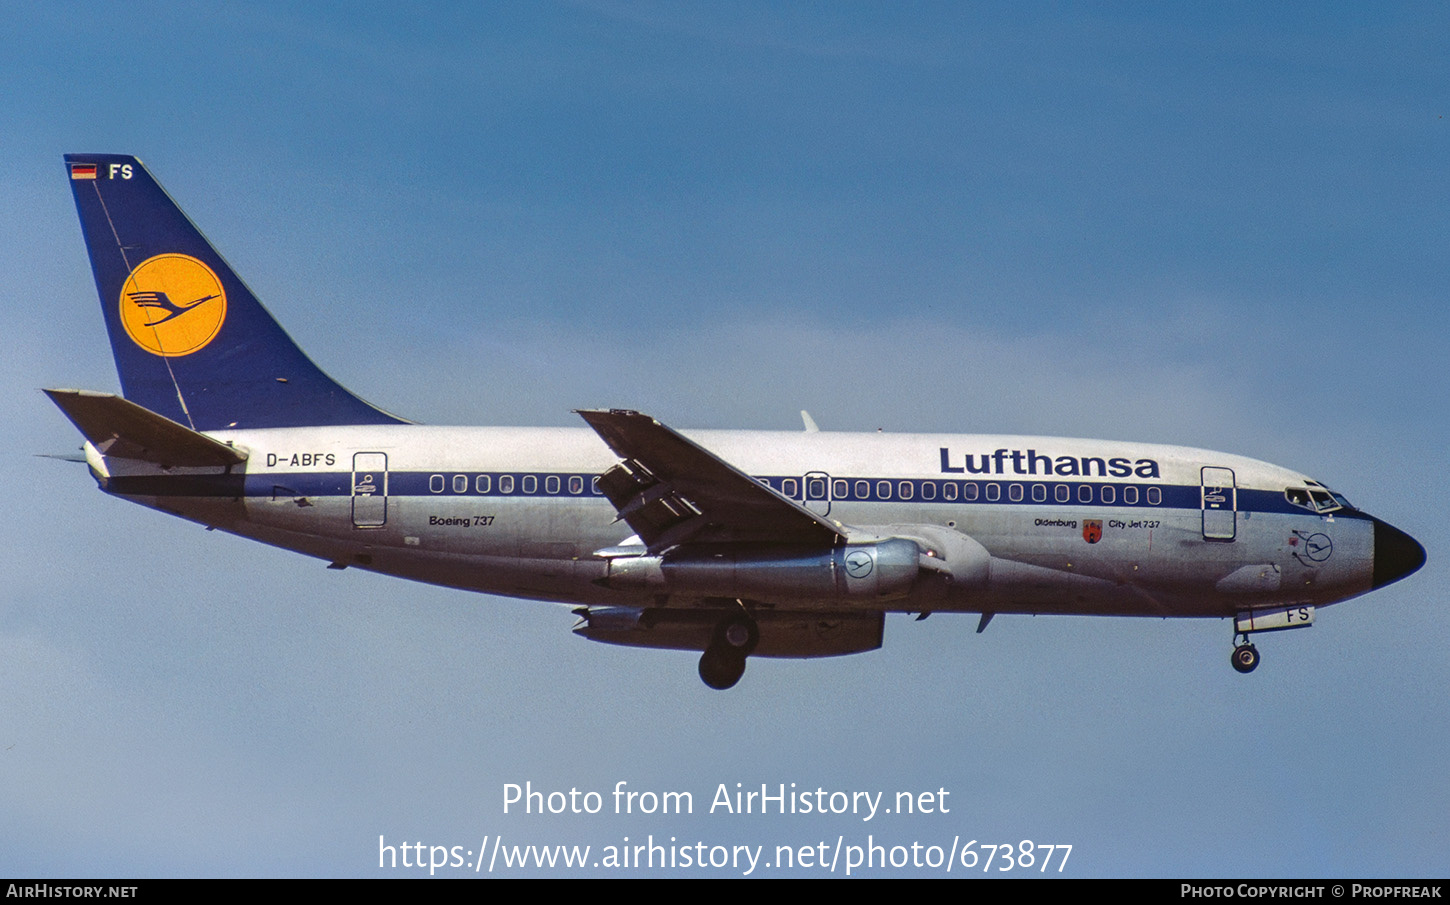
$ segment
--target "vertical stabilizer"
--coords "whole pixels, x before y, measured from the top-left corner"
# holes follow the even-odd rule
[[[127,155],[67,154],[65,159],[125,399],[198,431],[232,428],[404,423],[355,396],[321,371],[298,347],[137,159]]]

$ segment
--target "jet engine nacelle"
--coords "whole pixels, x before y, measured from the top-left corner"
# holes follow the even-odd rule
[[[895,600],[908,596],[922,570],[918,542],[897,536],[861,543],[851,543],[829,550],[784,549],[749,545],[714,545],[696,548],[684,547],[656,556],[626,556],[609,559],[607,575],[598,582],[609,588],[691,596],[766,600],[771,602],[860,603]]]
[[[932,525],[907,524],[871,527],[873,531],[911,540],[918,544],[922,552],[922,569],[925,574],[913,592],[915,600],[924,605],[971,605],[972,599],[986,589],[991,579],[991,555],[978,541],[951,528]]]
[[[751,656],[795,658],[811,658],[846,655],[878,649],[883,640],[884,612],[853,613],[807,612],[779,613],[764,612],[755,615],[760,639]],[[724,610],[640,609],[624,607],[595,607],[576,612],[585,620],[574,629],[575,633],[590,640],[623,646],[702,651],[710,645]]]

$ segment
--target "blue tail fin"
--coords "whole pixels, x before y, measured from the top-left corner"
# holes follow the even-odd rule
[[[358,398],[321,371],[297,346],[138,160],[126,155],[67,154],[66,163],[125,399],[199,431],[233,428],[405,423]]]

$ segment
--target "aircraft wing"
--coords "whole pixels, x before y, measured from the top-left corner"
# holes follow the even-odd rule
[[[685,541],[710,543],[753,542],[797,546],[830,547],[845,536],[841,528],[769,488],[712,453],[649,416],[631,410],[579,410],[580,414],[623,461],[602,474],[598,487],[653,554]]]

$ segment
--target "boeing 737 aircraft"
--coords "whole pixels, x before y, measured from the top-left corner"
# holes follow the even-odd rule
[[[711,688],[730,688],[742,677],[748,657],[823,657],[878,649],[887,612],[980,614],[979,632],[996,613],[1231,618],[1234,630],[1233,667],[1246,674],[1260,661],[1250,634],[1310,626],[1318,608],[1363,594],[1416,572],[1426,559],[1420,543],[1299,472],[1234,455],[1166,445],[1020,436],[859,434],[818,431],[808,415],[804,432],[677,431],[636,410],[580,411],[580,429],[425,427],[381,411],[333,381],[308,359],[136,158],[74,153],[66,163],[124,396],[68,388],[45,391],[85,437],[84,458],[103,491],[195,522],[324,559],[334,568],[354,567],[467,590],[575,604],[582,637],[620,645],[700,651],[699,675]]]

